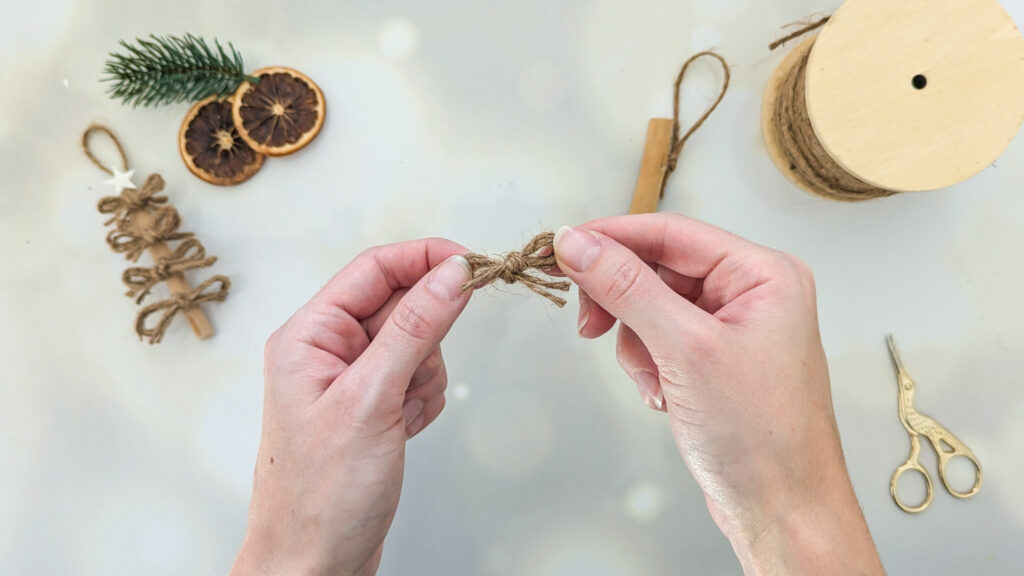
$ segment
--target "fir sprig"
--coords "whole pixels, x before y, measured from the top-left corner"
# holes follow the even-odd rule
[[[199,100],[214,94],[222,95],[232,93],[243,81],[258,82],[257,78],[245,75],[241,54],[229,42],[227,51],[216,38],[212,49],[203,38],[187,34],[183,37],[150,35],[149,39],[137,38],[134,45],[121,39],[120,45],[125,49],[125,53],[111,53],[104,69],[106,76],[101,81],[114,83],[107,92],[112,98],[121,100],[126,104],[149,106]]]

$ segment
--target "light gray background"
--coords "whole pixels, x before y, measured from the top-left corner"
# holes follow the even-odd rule
[[[0,16],[0,247],[0,574],[224,574],[242,537],[260,424],[262,346],[265,338],[347,261],[370,245],[432,235],[449,237],[479,251],[507,251],[541,230],[623,212],[629,204],[648,118],[670,114],[671,82],[682,61],[694,51],[714,46],[733,63],[734,83],[721,108],[685,150],[662,205],[806,258],[817,273],[822,329],[831,367],[837,416],[853,481],[886,566],[894,574],[1009,574],[1024,566],[1024,358],[1024,309],[1019,300],[1024,271],[1018,246],[1024,211],[1024,140],[1018,138],[994,168],[953,189],[851,205],[820,200],[794,188],[775,169],[762,146],[759,115],[762,88],[782,56],[766,51],[780,25],[839,5],[833,0],[548,1],[349,2],[4,0]],[[575,335],[575,306],[560,310],[516,288],[479,292],[444,344],[451,380],[444,417],[411,443],[403,501],[386,547],[381,574],[589,575],[737,574],[738,565],[676,452],[664,415],[646,409],[613,358],[614,338],[584,342]],[[105,56],[123,36],[188,31],[235,42],[250,69],[279,63],[300,69],[319,82],[328,99],[327,123],[311,146],[293,157],[269,160],[255,179],[235,188],[213,188],[190,175],[177,155],[176,138],[186,106],[134,110],[107,99],[98,81]],[[118,131],[140,176],[159,170],[186,224],[220,260],[213,271],[232,275],[231,299],[207,310],[219,334],[199,343],[179,319],[158,348],[139,343],[131,330],[136,307],[122,293],[123,258],[108,251],[95,201],[110,190],[77,148],[80,132],[97,119]],[[985,467],[985,486],[973,501],[956,501],[938,487],[932,508],[920,516],[904,515],[888,499],[889,474],[907,456],[908,440],[897,419],[895,380],[882,339],[894,330],[919,389],[919,405],[972,447]],[[684,116],[694,118],[716,89],[718,70],[702,63],[684,88]],[[1024,4],[1005,2],[1018,22],[1024,21]]]

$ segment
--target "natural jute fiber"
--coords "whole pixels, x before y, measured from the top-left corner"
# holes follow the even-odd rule
[[[140,311],[136,320],[135,329],[140,338],[148,338],[150,344],[155,344],[161,341],[166,330],[177,313],[194,309],[204,302],[219,302],[226,299],[230,285],[230,281],[227,277],[220,275],[214,275],[208,279],[191,292],[184,294],[174,294],[170,298],[150,304]],[[147,320],[150,315],[163,310],[163,314],[156,325],[152,327],[148,327]],[[207,293],[207,289],[216,283],[220,286],[215,290]]]
[[[195,237],[190,237],[183,240],[170,255],[161,258],[156,261],[153,267],[132,267],[125,270],[122,277],[123,281],[129,288],[127,295],[136,298],[136,303],[140,304],[154,286],[165,281],[175,274],[181,273],[187,270],[212,266],[216,261],[217,257],[206,257],[204,247]]]
[[[126,269],[122,278],[128,289],[127,294],[141,304],[157,284],[166,283],[171,293],[169,297],[146,306],[138,314],[135,324],[136,335],[152,344],[159,343],[174,317],[181,311],[187,316],[194,332],[201,338],[211,337],[213,330],[199,306],[203,303],[224,301],[228,294],[231,280],[221,275],[212,276],[194,290],[190,288],[184,275],[185,271],[212,266],[217,257],[207,257],[202,243],[189,232],[178,231],[182,221],[179,214],[162,193],[165,183],[160,174],[150,174],[139,189],[125,188],[119,195],[102,198],[98,204],[99,213],[111,215],[104,224],[114,228],[107,234],[107,243],[114,252],[124,254],[127,259],[135,263],[147,250],[154,260],[152,267],[137,266]],[[114,176],[114,171],[100,161],[90,148],[91,138],[97,134],[105,135],[113,142],[120,160],[120,172],[128,172],[127,158],[121,143],[108,127],[93,124],[81,135],[84,154],[103,172]],[[147,322],[149,316],[162,311],[162,317],[151,327]],[[167,242],[180,242],[173,250]]]
[[[566,300],[552,293],[551,290],[568,291],[571,285],[569,281],[550,280],[530,273],[531,269],[542,273],[556,265],[553,249],[554,232],[543,232],[527,242],[520,251],[514,251],[495,257],[472,253],[465,255],[472,272],[472,278],[461,286],[463,291],[483,287],[499,279],[508,284],[520,283],[560,307],[566,305]]]
[[[899,192],[874,186],[852,175],[833,159],[821,143],[814,131],[806,104],[806,69],[811,52],[809,49],[782,80],[776,97],[773,123],[780,150],[788,162],[791,170],[817,194],[830,199],[844,201],[859,201],[890,196]],[[824,26],[828,22],[829,16],[812,22],[769,45],[772,50],[793,39]]]
[[[711,51],[705,51],[694,54],[686,61],[678,73],[674,86],[673,105],[673,128],[670,147],[666,163],[665,173],[662,182],[661,196],[663,197],[665,184],[675,169],[680,155],[687,141],[704,123],[721,103],[729,87],[731,78],[730,69],[726,60],[720,55]],[[680,88],[691,64],[700,59],[707,57],[713,58],[721,65],[724,74],[721,88],[716,98],[684,134],[680,136],[679,110],[680,106]]]

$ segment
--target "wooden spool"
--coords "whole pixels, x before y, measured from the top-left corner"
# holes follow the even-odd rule
[[[900,192],[933,190],[957,184],[984,170],[1004,152],[1024,119],[1024,37],[996,0],[847,0],[816,36],[807,39],[782,60],[769,81],[763,101],[762,128],[766,145],[775,164],[793,183],[813,193],[817,192],[793,171],[781,151],[773,125],[776,97],[781,82],[810,50],[806,74],[806,103],[814,133],[830,156],[851,175],[873,186]]]

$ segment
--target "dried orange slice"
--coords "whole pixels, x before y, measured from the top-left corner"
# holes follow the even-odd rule
[[[212,184],[224,186],[238,184],[247,180],[260,169],[264,161],[264,155],[255,151],[241,138],[233,120],[231,98],[221,98],[215,95],[202,100],[193,105],[184,119],[179,134],[179,152],[190,171],[203,180]]]
[[[232,112],[235,124],[242,138],[256,151],[269,156],[282,156],[290,154],[307,145],[319,132],[323,125],[325,113],[325,100],[322,91],[310,78],[295,70],[284,67],[271,67],[258,70],[251,75],[260,79],[258,83],[243,82],[235,92]]]

